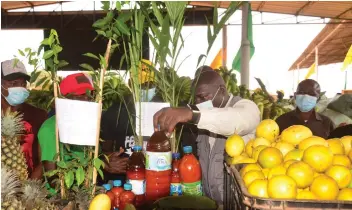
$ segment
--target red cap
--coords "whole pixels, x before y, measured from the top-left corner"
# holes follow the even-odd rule
[[[62,80],[60,84],[60,91],[62,95],[72,94],[77,95],[81,95],[85,94],[87,90],[94,90],[94,88],[92,84],[92,82],[88,76],[83,73],[75,73],[77,74],[73,74],[69,75]]]

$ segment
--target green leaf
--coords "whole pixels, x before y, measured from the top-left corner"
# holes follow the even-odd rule
[[[101,2],[103,5],[101,8],[105,11],[109,11],[110,7],[110,1],[101,1]]]
[[[104,179],[104,175],[102,170],[101,169],[97,169],[97,171],[102,179]]]
[[[202,54],[201,54],[198,59],[197,66],[197,68],[204,57],[208,57],[206,55]]]
[[[53,56],[54,55],[54,51],[52,50],[48,50],[47,52],[46,50],[43,56],[43,59],[47,59]]]
[[[43,89],[45,89],[48,84],[49,84],[50,80],[48,80],[50,79],[46,80],[42,86]]]
[[[53,45],[52,49],[55,54],[57,54],[61,52],[63,48],[59,45]]]
[[[99,60],[99,58],[95,55],[92,53],[89,52],[82,55],[93,58],[97,60]]]
[[[25,52],[31,52],[31,48],[25,48]]]
[[[37,56],[39,56],[41,52],[44,48],[44,45],[40,45],[37,52]]]
[[[38,81],[36,82],[35,86],[38,87],[43,84],[47,79],[48,81],[48,78],[44,77],[42,78]]]
[[[49,38],[45,38],[41,43],[41,45],[51,45],[50,40],[49,42]],[[39,52],[39,51],[38,50],[38,52]]]
[[[76,171],[76,178],[77,184],[78,186],[82,184],[85,178],[85,174],[82,166],[80,166]]]
[[[116,1],[116,10],[121,11],[121,9],[122,7],[120,2],[118,1]]]
[[[64,161],[59,161],[58,163],[57,161],[57,166],[61,168],[67,169],[68,168],[66,162]]]
[[[108,24],[112,21],[114,17],[114,13],[111,11],[109,11],[106,16],[105,19],[105,20],[107,23]]]
[[[72,185],[74,181],[74,175],[73,171],[68,171],[70,172],[65,173],[64,179],[65,181],[65,185],[66,183],[67,188],[70,188]]]
[[[188,2],[186,1],[165,1],[166,8],[170,17],[170,19],[174,26],[177,18],[181,15],[183,16],[185,8],[186,8]]]
[[[93,161],[93,163],[94,167],[98,170],[99,169],[103,166],[104,169],[104,165],[105,165],[103,161],[101,159],[97,158],[96,157]]]
[[[159,8],[157,6],[156,2],[152,1],[152,6],[153,12],[158,21],[159,25],[162,25],[163,23],[163,18],[161,13],[160,12]]]
[[[102,35],[102,36],[106,37],[106,33],[104,31],[100,30],[96,30],[96,31],[98,35]]]
[[[131,19],[132,15],[132,13],[130,12],[126,12],[124,13],[120,13],[117,19],[117,21],[120,21],[125,23],[127,21]]]
[[[107,38],[111,38],[112,36],[113,35],[111,30],[107,31],[106,34]]]
[[[40,71],[33,71],[31,74],[30,83],[32,83],[36,81],[38,77],[41,73]]]
[[[107,22],[106,19],[101,19],[97,20],[96,22],[94,22],[92,26],[96,28],[101,28],[105,26],[106,24],[107,26]]]
[[[101,55],[99,53],[100,60],[100,64],[103,68],[107,68],[107,64],[105,58]]]
[[[115,23],[115,27],[117,27],[117,28],[121,33],[126,35],[130,35],[130,31],[128,27],[124,22],[120,21],[117,20]]]
[[[54,176],[55,175],[60,171],[56,169],[55,170],[51,170],[44,173],[45,176],[50,177]]]
[[[18,49],[18,51],[21,56],[25,56],[24,52],[22,50]]]
[[[213,24],[214,26],[218,24],[218,5],[217,7],[218,3],[219,2],[214,2],[213,17]]]
[[[89,71],[94,71],[94,68],[90,65],[86,63],[82,63],[84,64],[80,64],[81,67]]]
[[[64,60],[60,60],[58,66],[58,68],[61,68],[68,65],[69,63],[68,62]]]
[[[120,36],[121,34],[121,32],[116,28],[118,27],[113,26],[115,27],[112,27],[113,32],[117,35]]]

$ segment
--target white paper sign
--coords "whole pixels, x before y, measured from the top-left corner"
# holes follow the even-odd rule
[[[170,107],[170,104],[168,103],[144,102],[140,102],[142,103],[137,102],[135,105],[136,109],[136,130],[137,136],[139,133],[139,127],[141,123],[141,135],[144,136],[150,136],[154,133],[153,118],[154,114],[163,108],[168,107]],[[140,113],[140,105],[142,110]],[[139,117],[141,117],[141,120],[139,120]]]
[[[82,145],[95,146],[96,140],[97,125],[98,113],[102,111],[99,108],[99,104],[94,102],[90,102],[74,100],[56,98],[55,102],[56,110],[56,114],[58,122],[58,128],[59,132],[60,142],[65,143],[78,145]]]

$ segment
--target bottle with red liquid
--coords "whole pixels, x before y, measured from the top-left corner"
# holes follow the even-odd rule
[[[146,200],[149,202],[157,200],[163,197],[169,196],[170,192],[171,174],[171,147],[169,139],[163,131],[157,131],[152,135],[147,144],[146,153]]]
[[[135,195],[136,199],[135,198],[135,203],[136,207],[142,206],[144,204],[145,198],[145,157],[143,153],[142,152],[142,147],[140,146],[134,146],[133,149],[134,151],[130,157],[128,162],[127,171],[127,178],[128,182],[132,185],[132,191]]]
[[[112,203],[114,208],[119,208],[120,198],[120,196],[124,190],[122,186],[122,184],[121,180],[114,180],[113,183],[113,188],[111,190],[112,194],[113,192],[114,198],[114,203]]]
[[[129,183],[125,183],[124,186],[124,191],[120,196],[119,209],[125,209],[125,208],[127,204],[131,204],[134,205],[135,199],[135,195],[132,191],[132,185]]]
[[[170,195],[173,196],[178,196],[182,195],[182,190],[180,172],[179,174],[180,157],[180,153],[173,153],[172,156],[173,159],[172,164],[171,184],[170,187]]]
[[[110,199],[112,204],[114,203],[114,197],[115,199],[113,192],[111,190],[111,185],[109,184],[103,184],[103,186],[105,190],[105,194],[109,196]]]
[[[190,146],[186,146],[183,148],[184,154],[184,155],[181,160],[180,165],[180,173],[182,185],[182,191],[184,195],[196,195],[200,196],[202,195],[201,174],[201,167],[199,162],[193,154],[192,151],[192,147]]]

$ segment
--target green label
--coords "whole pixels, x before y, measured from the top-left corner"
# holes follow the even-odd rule
[[[197,181],[199,182],[187,183],[182,183],[182,191],[183,195],[191,195],[202,196],[202,188],[201,181]]]

